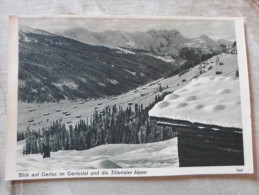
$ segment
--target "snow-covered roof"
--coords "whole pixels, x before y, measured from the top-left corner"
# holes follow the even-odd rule
[[[216,125],[224,127],[242,128],[241,113],[241,107],[240,94],[239,79],[236,77],[230,77],[213,76],[209,77],[205,77],[194,79],[187,85],[177,90],[173,93],[166,96],[163,101],[157,103],[149,112],[149,116],[152,117],[163,118],[175,120],[181,120],[198,123],[209,125]]]

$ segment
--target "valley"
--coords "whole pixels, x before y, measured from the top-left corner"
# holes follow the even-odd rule
[[[84,99],[79,99],[75,101],[63,100],[59,102],[41,103],[42,104],[34,103],[19,102],[18,107],[18,131],[25,131],[28,126],[33,129],[37,130],[50,125],[55,121],[59,120],[68,127],[68,126],[77,124],[81,120],[90,120],[93,115],[96,111],[100,112],[106,108],[115,105],[119,106],[125,109],[130,105],[133,109],[135,104],[141,104],[145,107],[154,102],[156,95],[160,95],[164,92],[172,92],[188,84],[192,78],[202,77],[215,76],[217,71],[222,73],[218,76],[228,76],[226,77],[236,76],[237,64],[237,60],[236,55],[223,53],[217,56],[223,65],[216,64],[216,55],[205,62],[192,68],[187,72],[181,76],[177,75],[168,78],[164,78],[153,81],[117,96],[104,96],[100,98],[92,98],[88,100]],[[200,67],[202,66],[203,73],[200,75]],[[63,112],[68,112],[71,114],[67,116]],[[34,121],[29,122],[30,118]]]

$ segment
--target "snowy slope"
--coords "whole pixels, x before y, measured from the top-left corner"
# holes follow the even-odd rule
[[[18,158],[17,159],[17,170],[20,171],[31,170],[29,171],[38,170],[62,170],[71,169],[69,170],[78,169],[94,169],[123,168],[149,168],[172,167],[179,167],[178,157],[177,138],[174,138],[169,140],[160,142],[143,144],[114,144],[98,146],[98,147],[87,150],[81,151],[60,151],[51,153],[51,158],[42,159],[42,155],[38,154],[23,155],[21,154],[23,146],[25,142],[23,141],[19,141],[17,147]]]
[[[79,100],[78,102],[65,100],[57,103],[45,103],[41,104],[31,103],[19,102],[18,107],[18,131],[25,131],[28,125],[32,129],[37,130],[47,126],[51,125],[53,121],[60,120],[62,119],[62,123],[69,125],[75,125],[81,119],[90,119],[94,112],[96,107],[99,107],[95,110],[102,111],[106,106],[110,106],[115,104],[125,109],[128,107],[128,102],[136,103],[139,104],[143,104],[144,107],[148,105],[155,100],[155,96],[163,93],[158,90],[160,86],[164,89],[163,92],[168,91],[175,91],[187,85],[193,77],[195,77],[199,71],[199,65],[194,67],[188,72],[180,76],[176,75],[165,79],[161,79],[153,81],[135,89],[128,92],[115,97],[106,97],[102,99],[92,99],[87,101]],[[235,72],[237,68],[237,56],[229,54],[220,54],[218,56],[220,60],[225,65],[217,66],[215,61],[216,57],[213,57],[207,61],[209,64],[204,67],[205,72],[198,77],[216,76],[216,71],[221,71],[223,76],[235,76]],[[66,111],[71,112],[71,116],[66,116],[61,112]],[[33,117],[35,122],[28,122],[28,120]],[[81,118],[77,118],[76,115],[81,115]],[[58,109],[62,110],[59,112],[55,111]],[[209,67],[212,67],[212,70],[208,70]],[[44,115],[44,113],[49,113],[49,115]],[[182,82],[182,80],[186,80],[186,82]],[[142,97],[141,94],[146,94]],[[84,104],[80,104],[81,101]],[[71,123],[66,123],[71,121]]]
[[[229,127],[242,128],[241,119],[241,107],[240,96],[239,79],[236,77],[231,77],[212,76],[208,77],[202,77],[197,79],[193,79],[190,83],[182,88],[177,90],[173,93],[166,96],[163,101],[156,104],[149,112],[149,116],[154,117],[171,119],[178,120],[183,120],[193,122],[201,123],[211,125],[216,125],[225,127]]]

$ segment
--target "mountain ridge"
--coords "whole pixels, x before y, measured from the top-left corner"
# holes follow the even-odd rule
[[[32,28],[24,30],[22,27],[19,32],[19,100],[23,101],[32,102],[58,101],[64,99],[83,99],[96,97],[117,95],[133,89],[150,81],[163,77],[172,67],[172,65],[152,56],[101,46],[95,46],[83,43],[76,40],[45,32],[36,30]]]
[[[148,31],[149,35],[140,31],[133,34],[123,31],[108,31],[94,34],[84,28],[79,28],[84,32],[88,32],[87,37],[100,42],[107,42],[112,41],[113,46],[87,44],[75,39],[24,26],[19,26],[19,100],[31,102],[57,101],[64,99],[81,99],[105,96],[117,95],[133,89],[154,80],[167,76],[175,75],[184,70],[190,68],[216,54],[221,52],[221,47],[215,46],[215,42],[207,36],[202,36],[195,39],[188,39],[182,36],[180,32],[176,30],[163,30],[159,31],[153,30]],[[152,40],[151,34],[157,40]]]
[[[179,57],[179,50],[183,48],[187,47],[192,44],[192,42],[198,39],[204,39],[205,43],[203,46],[205,48],[203,52],[206,53],[221,52],[222,50],[220,46],[223,42],[229,45],[234,43],[227,40],[222,39],[215,41],[206,35],[203,35],[197,38],[188,38],[183,36],[179,31],[174,29],[168,30],[158,30],[152,29],[148,31],[144,32],[134,31],[135,32],[119,31],[108,30],[101,32],[96,32],[90,31],[85,28],[80,28],[78,29],[69,29],[65,31],[61,32],[57,32],[57,34],[83,42],[89,44],[97,45],[101,45],[109,47],[121,47],[135,49],[143,49],[148,51],[157,55],[169,55],[173,57]]]

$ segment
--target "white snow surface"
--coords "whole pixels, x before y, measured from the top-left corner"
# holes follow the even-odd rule
[[[154,57],[168,63],[176,61],[174,60],[176,59],[174,59],[170,56],[162,56],[154,55],[150,53],[143,53],[146,55]]]
[[[108,79],[106,80],[114,85],[117,85],[119,82],[117,80],[113,79]]]
[[[117,53],[132,54],[134,54],[136,53],[129,50],[123,48],[117,47],[114,48],[120,51],[117,51]],[[111,46],[110,48],[112,48]]]
[[[43,159],[40,154],[36,154],[22,155],[22,149],[25,142],[23,141],[19,141],[17,147],[17,171],[25,171],[48,170],[72,170],[87,169],[132,168],[149,168],[172,167],[179,167],[177,141],[177,137],[169,140],[159,142],[143,144],[112,144],[99,146],[88,150],[79,151],[71,150],[65,151],[51,152],[51,157]]]
[[[211,77],[201,77],[197,79],[193,79],[189,84],[177,90],[173,93],[166,96],[163,101],[156,104],[149,112],[149,116],[154,117],[171,119],[176,120],[181,120],[200,123],[210,125],[216,125],[226,127],[242,128],[241,113],[240,90],[239,83],[239,79],[235,77],[209,76]]]

